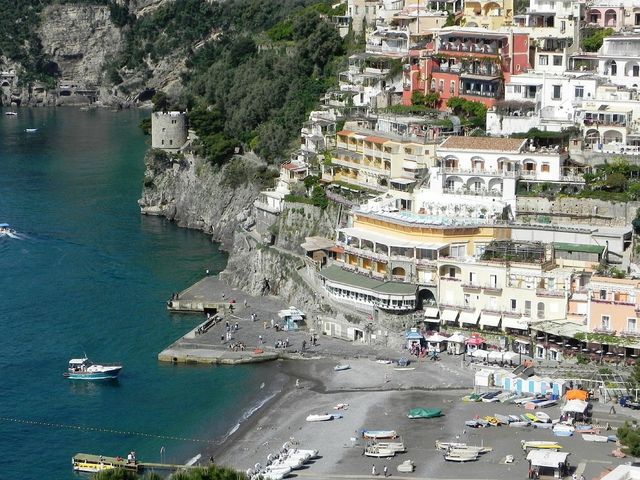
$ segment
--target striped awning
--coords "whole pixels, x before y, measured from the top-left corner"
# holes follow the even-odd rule
[[[480,325],[485,326],[496,327],[499,325],[502,315],[498,313],[492,313],[482,312],[480,319]]]
[[[522,330],[527,330],[528,326],[527,322],[519,318],[513,317],[505,316],[502,321],[502,326],[505,328],[510,328]]]
[[[441,314],[441,319],[446,322],[455,322],[457,318],[458,315],[458,311],[454,309],[444,309]]]
[[[465,312],[461,312],[460,319],[461,324],[470,324],[474,325],[477,324],[479,315],[477,311],[463,311]]]

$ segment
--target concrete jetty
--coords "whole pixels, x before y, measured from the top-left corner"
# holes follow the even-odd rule
[[[213,295],[219,282],[216,277],[205,277],[190,287],[179,293],[170,300],[167,301],[167,307],[170,311],[178,313],[200,313],[223,314],[229,311],[232,307],[234,298],[229,298],[228,300],[220,295],[216,296]]]

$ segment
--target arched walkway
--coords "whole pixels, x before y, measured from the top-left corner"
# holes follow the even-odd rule
[[[495,192],[502,193],[503,184],[501,178],[492,178],[489,182],[488,186],[488,190],[491,191]]]
[[[619,132],[615,130],[608,130],[604,132],[603,137],[603,143],[621,143],[623,140],[623,135]]]
[[[585,143],[588,144],[592,145],[600,142],[600,135],[598,131],[594,129],[591,129],[586,131],[585,138]]]
[[[615,27],[617,23],[617,14],[614,10],[610,9],[605,12],[604,20],[605,18],[605,26],[610,27]]]
[[[471,191],[476,192],[480,192],[484,190],[485,188],[485,180],[479,177],[472,177],[468,179],[467,184],[467,188]]]

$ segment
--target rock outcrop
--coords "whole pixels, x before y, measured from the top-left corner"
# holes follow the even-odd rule
[[[41,14],[42,23],[38,32],[42,43],[43,51],[57,64],[63,78],[73,79],[77,82],[95,86],[102,83],[103,67],[106,60],[117,52],[121,46],[122,36],[121,31],[112,23],[109,8],[105,6],[100,6],[76,4],[71,4],[47,6]]]
[[[144,160],[146,167],[143,193],[139,203],[142,214],[160,215],[174,221],[180,226],[197,229],[211,235],[213,240],[222,243],[225,248],[230,249],[233,242],[233,233],[237,227],[247,222],[254,201],[259,193],[260,187],[246,181],[235,185],[229,182],[226,170],[232,163],[221,169],[215,168],[208,162],[192,154],[181,155],[173,155],[157,150],[150,150]],[[247,172],[247,179],[253,166],[257,165],[258,159],[242,157],[234,162],[244,162]]]

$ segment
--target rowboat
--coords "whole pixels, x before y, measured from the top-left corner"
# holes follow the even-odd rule
[[[306,417],[306,421],[309,422],[313,422],[328,421],[333,419],[333,415],[329,414],[311,414]]]
[[[522,440],[521,445],[523,450],[534,449],[539,449],[558,450],[563,449],[561,445],[554,441],[528,441]]]
[[[583,434],[582,436],[583,440],[590,442],[594,442],[605,443],[609,441],[608,437],[607,436],[592,434]]]
[[[350,369],[350,365],[348,364],[339,364],[334,367],[334,371],[342,371]]]
[[[401,453],[406,452],[406,448],[403,441],[401,439],[397,439],[400,441],[379,441],[373,442],[369,445],[374,445],[384,449],[388,449],[393,451],[396,453]]]
[[[365,446],[364,455],[370,457],[383,458],[394,457],[396,452],[392,449],[378,446],[374,444],[366,447]]]
[[[527,419],[532,422],[539,422],[540,420],[538,417],[533,414],[529,413],[526,413],[522,415]]]
[[[476,452],[464,449],[449,449],[444,455],[444,459],[447,461],[459,462],[463,462],[474,461],[478,459],[478,453]]]
[[[491,452],[493,449],[492,447],[476,446],[470,446],[465,443],[453,442],[446,442],[436,441],[435,445],[436,449],[444,451],[451,450],[460,451],[465,450],[471,452],[475,452],[479,454]]]
[[[368,439],[389,439],[398,437],[396,430],[365,430],[363,433],[363,438]]]
[[[500,424],[504,424],[506,425],[510,423],[510,420],[508,416],[500,414],[494,414],[493,416]]]
[[[563,424],[558,424],[554,425],[553,430],[554,435],[559,436],[563,436],[567,437],[573,435],[574,430],[576,429],[572,426]]]
[[[536,412],[535,415],[540,422],[546,423],[550,423],[551,421],[551,417],[547,414],[544,412]]]
[[[527,421],[525,421],[520,420],[520,421],[509,422],[509,427],[527,427],[531,425],[531,422]]]

